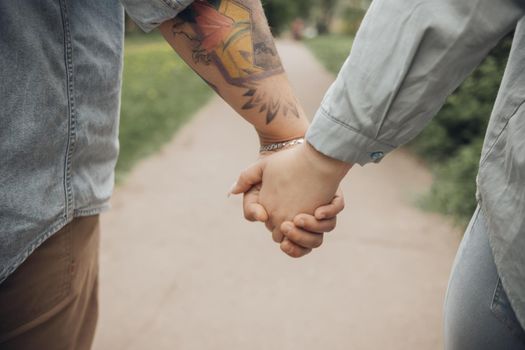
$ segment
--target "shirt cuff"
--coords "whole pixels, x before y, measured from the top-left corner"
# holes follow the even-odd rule
[[[140,28],[146,32],[151,31],[162,23],[177,16],[184,9],[191,4],[195,0],[121,0],[121,1],[130,17]]]
[[[325,155],[348,163],[364,165],[371,162],[378,163],[384,156],[396,147],[379,141],[378,141],[360,133],[346,123],[331,116],[321,108],[317,113],[306,135],[306,139],[316,150]]]

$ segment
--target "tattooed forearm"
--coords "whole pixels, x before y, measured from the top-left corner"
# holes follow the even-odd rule
[[[172,31],[175,36],[179,36],[191,45],[193,63],[216,67],[223,79],[229,84],[237,86],[246,92],[241,96],[246,100],[240,105],[243,110],[255,110],[260,114],[265,115],[265,120],[267,124],[273,121],[278,114],[300,117],[296,101],[293,95],[281,94],[275,90],[271,83],[278,83],[271,78],[285,74],[263,12],[258,0],[197,0],[179,15],[172,25]]]
[[[300,116],[295,99],[293,97],[283,98],[279,94],[275,94],[271,87],[275,84],[267,84],[263,85],[254,80],[254,82],[245,84],[244,87],[247,91],[242,95],[249,100],[241,107],[246,110],[253,109],[258,109],[258,113],[265,113],[266,119],[266,123],[268,124],[276,117],[278,113],[282,113],[283,116],[291,115],[299,118]],[[267,78],[271,80],[273,78]]]

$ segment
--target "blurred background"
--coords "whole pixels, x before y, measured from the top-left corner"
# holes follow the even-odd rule
[[[510,37],[504,39],[462,85],[448,99],[440,113],[414,141],[389,156],[376,166],[354,167],[342,185],[347,204],[335,232],[328,234],[322,247],[306,257],[296,261],[282,255],[262,227],[242,220],[240,197],[226,199],[225,194],[240,170],[257,157],[257,140],[251,127],[243,121],[194,74],[156,32],[145,34],[127,18],[120,135],[121,151],[117,169],[117,188],[112,200],[113,210],[103,216],[101,262],[101,312],[94,350],[114,349],[267,349],[286,350],[341,349],[442,350],[442,306],[451,265],[462,233],[475,207],[475,179],[484,134],[510,47]],[[287,73],[308,115],[313,116],[325,92],[351,50],[353,39],[371,0],[263,0],[263,4]]]
[[[460,226],[465,226],[475,207],[475,178],[484,135],[506,62],[512,38],[508,36],[494,49],[481,65],[453,94],[433,122],[407,147],[430,167],[435,177],[430,192],[420,198],[419,205],[423,208],[452,216]],[[127,17],[126,22],[126,46],[121,137],[122,151],[117,173],[119,181],[136,161],[158,149],[197,108],[212,95],[211,91],[172,53],[158,33],[145,34]],[[274,35],[303,41],[329,71],[336,75],[349,53],[353,38],[369,5],[372,0],[264,0],[263,4]],[[179,112],[176,119],[168,113],[175,105]],[[162,69],[143,69],[153,63]],[[180,85],[174,87],[172,71]],[[146,110],[151,118],[140,118]]]

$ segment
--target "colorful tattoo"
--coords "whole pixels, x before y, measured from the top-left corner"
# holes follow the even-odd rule
[[[266,122],[270,123],[280,111],[285,115],[289,113],[299,117],[296,101],[285,101],[285,98],[271,91],[264,91],[258,81],[276,76],[284,73],[274,42],[266,22],[259,0],[197,0],[174,20],[173,33],[185,37],[192,45],[192,58],[195,64],[215,65],[227,82],[233,85],[246,89],[245,96],[248,100],[242,108],[247,110],[257,108],[259,112],[266,114]]]
[[[251,10],[236,0],[212,1],[196,0],[191,6],[180,15],[174,25],[174,33],[183,35],[193,42],[193,58],[196,63],[210,64],[212,61],[216,65],[227,82],[242,87],[245,82],[263,78],[284,72],[270,33],[266,33],[253,24],[253,16]]]

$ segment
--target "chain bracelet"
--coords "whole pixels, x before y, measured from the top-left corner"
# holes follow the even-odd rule
[[[260,153],[264,152],[268,152],[275,151],[285,148],[297,145],[302,144],[305,142],[304,138],[298,138],[296,139],[290,140],[282,142],[280,142],[264,145],[260,147]]]

